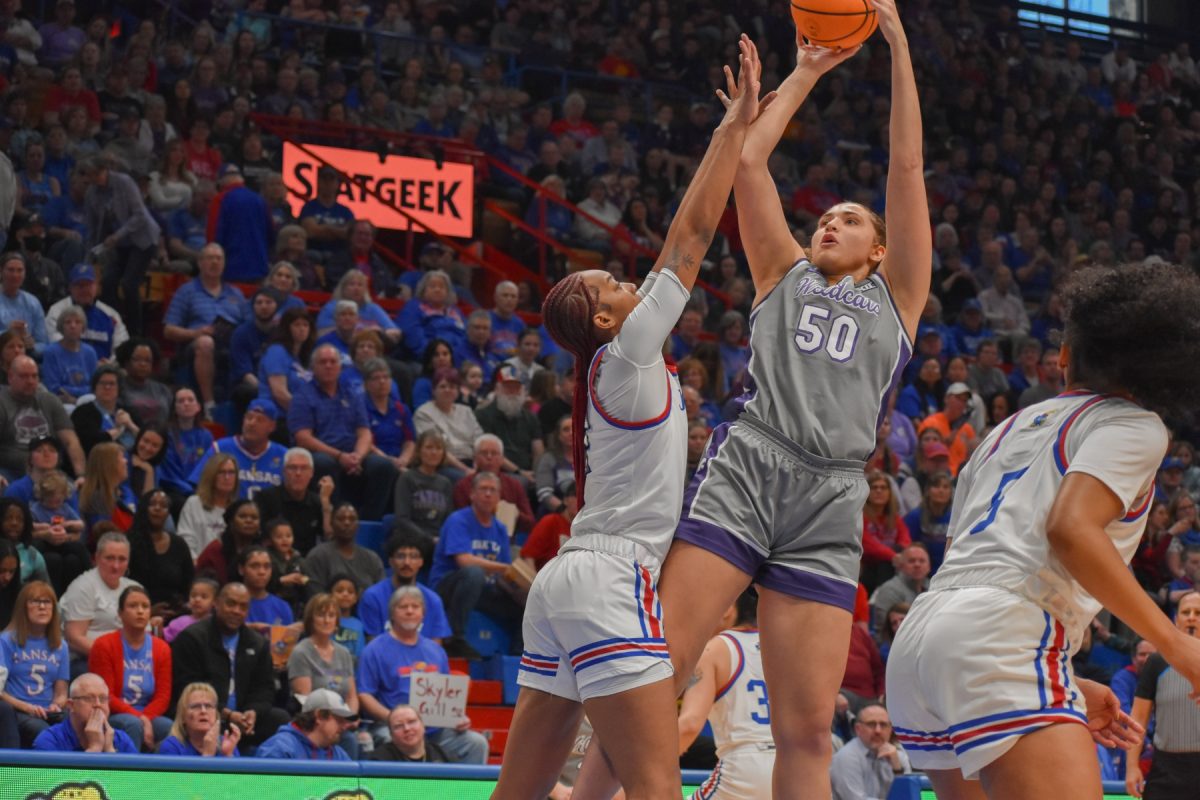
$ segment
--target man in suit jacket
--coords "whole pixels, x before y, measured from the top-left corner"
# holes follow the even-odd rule
[[[250,595],[244,584],[234,582],[225,585],[218,595],[212,618],[191,625],[180,633],[172,644],[174,706],[182,690],[194,682],[208,683],[216,692],[222,720],[239,727],[242,732],[242,743],[257,744],[274,734],[280,726],[288,723],[290,717],[283,709],[272,706],[275,693],[274,674],[268,640],[244,624],[249,611]]]

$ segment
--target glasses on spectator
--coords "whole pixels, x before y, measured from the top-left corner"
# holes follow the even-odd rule
[[[54,601],[49,598],[32,598],[27,601],[27,606],[44,606],[48,607],[54,605]]]
[[[186,706],[189,711],[216,711],[216,704],[212,702],[203,701],[201,702],[190,703]]]
[[[93,705],[103,705],[108,703],[110,699],[106,693],[105,695],[86,695],[72,696],[70,700],[87,703]]]

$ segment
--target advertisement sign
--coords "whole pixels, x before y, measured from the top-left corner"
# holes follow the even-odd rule
[[[309,151],[347,174],[352,180],[342,182],[338,202],[348,207],[357,219],[368,219],[379,228],[405,230],[409,227],[408,220],[391,206],[397,206],[443,236],[471,237],[473,232],[474,170],[471,164],[445,161],[440,169],[432,159],[388,155],[382,161],[377,153],[334,147],[305,144],[304,148],[285,141],[283,153],[283,176],[285,185],[292,191],[289,200],[293,213],[298,217],[305,202],[316,197],[318,169],[323,163],[310,156]],[[381,202],[374,192],[389,202]]]

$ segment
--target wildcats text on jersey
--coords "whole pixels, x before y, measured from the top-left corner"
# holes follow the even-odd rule
[[[870,282],[865,283],[861,289],[856,289],[852,277],[846,276],[836,284],[831,286],[826,283],[822,277],[805,276],[797,283],[794,295],[795,299],[810,295],[822,297],[852,308],[864,310],[873,315],[879,316],[881,305],[863,295],[862,290],[874,287]]]

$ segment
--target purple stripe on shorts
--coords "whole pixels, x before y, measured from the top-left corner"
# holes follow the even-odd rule
[[[814,573],[770,563],[764,563],[755,576],[755,583],[772,590],[795,597],[838,607],[853,612],[858,586]]]
[[[709,461],[716,456],[721,446],[728,437],[730,427],[734,423],[724,422],[713,429],[700,467],[694,475],[686,489],[683,503],[684,515],[689,510],[699,484],[707,475]]]
[[[723,528],[702,520],[691,518],[685,518],[680,521],[675,534],[676,538],[707,550],[721,557],[749,576],[754,576],[765,560],[764,556],[745,542]]]

